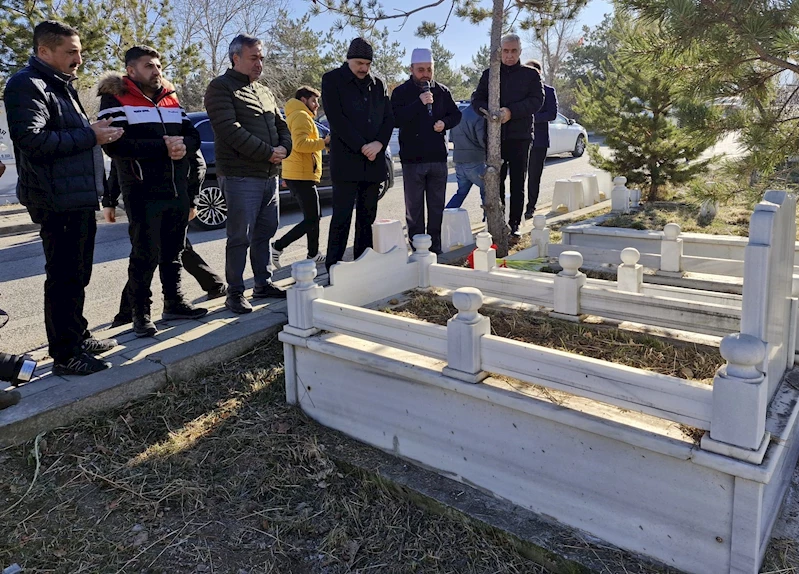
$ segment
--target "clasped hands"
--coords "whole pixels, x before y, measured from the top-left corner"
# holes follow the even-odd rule
[[[374,161],[378,154],[382,151],[383,147],[382,143],[378,141],[374,141],[364,145],[361,149],[361,153],[370,161]]]
[[[185,157],[187,149],[183,142],[184,138],[183,136],[165,136],[163,138],[167,146],[170,159],[178,161]]]
[[[273,152],[269,159],[270,162],[274,164],[279,164],[287,157],[288,153],[285,147],[281,146],[273,147]]]

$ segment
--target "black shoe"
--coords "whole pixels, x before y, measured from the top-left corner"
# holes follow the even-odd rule
[[[510,232],[511,236],[520,237],[521,237],[521,233],[519,231],[519,226],[520,225],[516,224],[510,226]]]
[[[267,283],[267,285],[259,287],[257,285],[253,290],[252,298],[256,299],[269,298],[281,298],[285,299],[287,296],[285,291],[277,287],[271,283]]]
[[[524,215],[525,220],[529,220],[533,219],[534,213],[533,211],[526,211]]]
[[[116,339],[97,339],[93,337],[84,340],[81,344],[81,350],[89,354],[100,354],[111,350],[117,346],[117,342]]]
[[[195,307],[182,300],[166,302],[162,316],[163,320],[188,319],[198,319],[204,316],[208,313],[207,309],[200,307]]]
[[[158,331],[151,319],[149,312],[140,314],[136,313],[133,314],[133,331],[136,336],[140,338],[145,337],[153,337]]]
[[[227,290],[225,285],[221,285],[221,286],[208,291],[207,290],[207,295],[206,300],[208,301],[222,297],[226,296]]]
[[[112,324],[111,322],[111,327],[117,327],[125,325],[132,323],[132,315],[130,314],[117,313],[113,319]]]
[[[53,368],[53,375],[77,375],[81,376],[88,375],[102,371],[111,368],[112,364],[92,356],[85,352],[82,352],[76,356],[71,358],[65,362],[55,362]]]
[[[232,293],[227,295],[225,303],[225,307],[237,314],[244,314],[252,312],[252,306],[242,294],[236,293]]]
[[[0,391],[0,410],[10,407],[19,403],[21,399],[21,394],[17,391]]]

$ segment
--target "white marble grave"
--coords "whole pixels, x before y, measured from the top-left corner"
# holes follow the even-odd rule
[[[561,253],[562,275],[496,269],[489,236],[480,234],[474,270],[439,265],[427,250],[430,238],[416,237],[414,258],[368,252],[356,262],[336,265],[331,271],[332,286],[319,292],[310,279],[316,270],[303,263],[294,264],[297,294],[289,294],[289,324],[280,336],[285,348],[287,400],[321,423],[375,446],[629,550],[693,574],[757,574],[799,452],[799,390],[779,382],[792,361],[797,325],[791,267],[778,264],[793,251],[795,198],[782,192],[771,192],[756,210],[745,257],[744,296],[740,299],[708,292],[693,299],[677,288],[663,288],[654,295],[639,280],[639,253],[625,251],[623,265],[629,272],[620,283],[586,279],[579,271],[580,253]],[[552,307],[558,314],[578,319],[582,312],[634,315],[641,322],[654,314],[699,329],[712,313],[741,322],[727,332],[720,349],[725,361],[711,386],[490,335],[490,321],[479,312],[485,296]],[[444,327],[363,307],[411,287],[451,289],[458,313]],[[699,447],[677,431],[676,422],[706,431]],[[553,402],[546,389],[567,392]],[[491,375],[512,377],[513,385]]]

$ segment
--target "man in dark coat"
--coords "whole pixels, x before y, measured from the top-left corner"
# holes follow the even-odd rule
[[[111,350],[117,344],[113,339],[99,340],[91,337],[83,311],[86,287],[91,277],[96,229],[95,211],[106,184],[102,154],[98,144],[116,141],[122,136],[124,130],[110,126],[110,120],[90,123],[72,84],[78,66],[82,63],[80,39],[75,29],[56,21],[45,21],[34,27],[32,56],[27,66],[9,79],[4,94],[11,138],[14,144],[19,178],[17,190],[20,202],[27,207],[32,220],[41,225],[40,234],[45,255],[45,321],[50,355],[54,360],[53,373],[61,375],[86,375],[109,368],[111,364],[91,355]]]
[[[524,206],[524,186],[527,169],[530,143],[532,139],[532,128],[533,116],[542,106],[544,99],[544,93],[539,73],[534,68],[523,66],[520,62],[522,48],[520,37],[512,33],[502,38],[502,62],[500,72],[500,102],[502,114],[502,154],[503,164],[501,172],[501,199],[504,204],[504,179],[510,172],[510,205],[509,222],[512,234],[518,234]],[[489,70],[485,70],[472,97],[472,103],[477,110],[488,110],[488,90]]]
[[[185,270],[197,280],[203,290],[207,291],[207,301],[226,296],[226,287],[222,279],[194,249],[186,233],[184,248],[181,254],[181,261]],[[190,171],[188,187],[189,201],[192,206],[189,212],[189,221],[196,216],[196,206],[197,196],[204,180],[207,169],[207,165],[200,151],[189,158],[190,164]],[[112,223],[116,221],[115,213],[121,191],[117,170],[117,162],[112,162],[108,180],[107,190],[102,199],[102,203],[107,220]],[[130,300],[130,288],[127,282],[121,295],[119,310],[111,324],[112,328],[133,322]]]
[[[402,164],[408,235],[411,240],[415,235],[427,233],[432,237],[432,252],[441,253],[441,231],[448,172],[447,163],[448,151],[444,132],[458,125],[461,119],[461,113],[446,86],[433,81],[434,67],[432,52],[427,49],[414,49],[411,56],[410,79],[393,90],[391,100],[396,126],[399,130],[400,157]],[[425,199],[427,207],[427,226],[425,226]]]
[[[376,217],[378,197],[380,184],[387,180],[386,164],[383,151],[388,144],[395,123],[390,101],[383,81],[370,72],[373,55],[372,46],[362,38],[355,38],[349,46],[346,64],[323,75],[322,94],[323,106],[331,128],[330,169],[333,188],[333,209],[325,264],[328,269],[342,259],[346,249],[353,208],[356,209],[354,255],[356,259],[372,244],[371,226]]]
[[[134,334],[139,337],[155,336],[157,329],[150,316],[151,294],[150,288],[155,269],[159,268],[164,300],[163,319],[196,319],[206,315],[207,309],[195,307],[186,300],[181,289],[181,260],[190,208],[188,185],[191,158],[199,150],[200,140],[199,134],[178,101],[174,88],[161,74],[160,54],[149,46],[134,46],[125,53],[126,76],[111,72],[101,80],[98,89],[101,99],[99,117],[112,119],[112,125],[125,128],[125,134],[120,140],[104,145],[107,154],[114,159],[128,217],[131,246],[127,288],[130,298]],[[105,212],[107,222],[114,221],[114,208],[108,207]]]
[[[558,112],[558,103],[555,88],[544,83],[545,100],[540,110],[534,114],[534,129],[533,142],[530,148],[528,167],[528,201],[525,213],[525,219],[532,219],[533,217],[540,190],[540,184],[548,149],[550,145],[549,128],[549,122],[556,119]],[[541,74],[543,65],[537,60],[529,60],[525,65],[534,68]]]
[[[207,89],[204,102],[214,132],[217,174],[227,203],[226,277],[228,288],[225,306],[236,313],[250,313],[253,305],[244,297],[244,277],[248,248],[254,277],[253,298],[285,298],[287,294],[272,283],[269,268],[271,262],[270,243],[279,225],[278,165],[290,154],[292,146],[291,134],[280,112],[276,98],[270,89],[257,81],[263,70],[263,44],[258,38],[242,34],[233,39],[229,47],[230,68],[222,75],[212,80]]]

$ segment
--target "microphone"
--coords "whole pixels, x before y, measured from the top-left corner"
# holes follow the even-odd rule
[[[431,90],[431,86],[430,81],[425,81],[423,85],[423,92],[430,92]],[[431,118],[432,116],[432,104],[426,104],[428,114]]]

